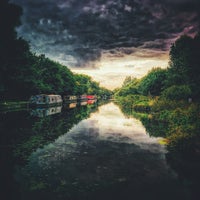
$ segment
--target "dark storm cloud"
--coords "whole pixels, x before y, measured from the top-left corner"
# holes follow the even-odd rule
[[[187,33],[192,34],[196,33],[199,28],[199,12],[200,4],[198,0],[120,0],[32,0],[11,0],[24,8],[24,15],[22,19],[23,25],[18,29],[19,34],[29,40],[34,51],[47,54],[48,56],[60,58],[64,62],[72,66],[86,66],[99,59],[101,55],[102,50],[108,50],[111,54],[119,56],[126,54],[130,55],[135,53],[137,48],[151,49],[165,51],[169,50],[169,43],[181,33]]]

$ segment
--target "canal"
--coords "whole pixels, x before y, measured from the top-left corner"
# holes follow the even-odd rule
[[[177,175],[170,167],[166,159],[166,147],[160,143],[161,138],[150,137],[145,128],[140,121],[134,118],[126,116],[115,103],[111,102],[100,105],[95,102],[88,102],[88,105],[84,104],[77,106],[76,103],[69,105],[47,109],[28,109],[10,112],[2,112],[0,125],[1,133],[0,155],[1,169],[1,198],[3,195],[5,200],[42,200],[46,199],[51,200],[111,200],[125,200],[134,199],[138,200],[149,199],[190,199],[189,193],[185,187],[178,181]]]

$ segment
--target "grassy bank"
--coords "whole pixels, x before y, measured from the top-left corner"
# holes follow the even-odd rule
[[[196,187],[199,183],[200,175],[199,169],[200,167],[200,105],[199,103],[184,101],[183,100],[177,101],[172,101],[160,98],[151,98],[142,96],[134,95],[129,95],[125,97],[116,97],[117,101],[121,108],[127,115],[136,117],[136,118],[140,119],[150,136],[159,137],[164,137],[166,142],[168,153],[167,158],[171,166],[175,169],[182,180],[184,180],[184,183],[188,184],[192,187]]]
[[[0,104],[0,112],[9,111],[13,111],[21,109],[27,108],[28,104],[28,102],[26,101],[1,101]]]
[[[181,137],[198,137],[200,128],[200,104],[196,103],[190,103],[186,101],[172,101],[156,97],[157,98],[153,98],[145,96],[137,95],[129,95],[125,97],[117,96],[116,99],[121,108],[125,113],[133,116],[137,116],[144,124],[148,132],[153,136],[161,136],[167,138],[169,141],[169,145]]]

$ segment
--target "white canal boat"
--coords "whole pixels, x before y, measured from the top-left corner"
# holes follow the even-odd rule
[[[49,106],[58,105],[62,104],[63,100],[62,102],[62,97],[60,95],[56,95],[52,94],[50,95],[44,94],[41,94],[32,96],[31,97],[29,101],[30,105],[41,106]]]

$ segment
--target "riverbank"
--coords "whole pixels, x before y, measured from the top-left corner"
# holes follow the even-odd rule
[[[28,101],[1,101],[0,104],[0,112],[7,111],[13,111],[26,108],[28,107]]]
[[[125,97],[116,97],[118,103],[123,111],[127,113],[127,115],[136,117],[141,120],[147,131],[150,136],[157,137],[164,137],[166,142],[168,152],[167,154],[167,158],[170,164],[180,176],[181,180],[192,187],[196,188],[199,183],[200,173],[199,174],[200,162],[200,104],[196,102],[190,102],[181,100],[177,101],[168,100],[158,97],[155,98],[136,95],[129,95]]]
[[[12,148],[3,149],[4,160],[2,161],[4,168],[5,179],[1,180],[4,184],[8,176],[16,178],[13,180],[9,179],[12,183],[7,187],[7,191],[14,190],[11,188],[16,188],[15,199],[21,200],[21,195],[26,199],[46,199],[53,200],[58,199],[62,200],[67,199],[86,200],[99,199],[115,199],[120,200],[125,199],[129,200],[134,198],[142,200],[159,198],[164,200],[171,199],[187,199],[184,195],[185,187],[181,185],[177,182],[177,178],[169,167],[166,161],[165,156],[166,151],[164,146],[158,143],[158,138],[149,137],[140,121],[132,117],[126,117],[119,107],[112,102],[101,106],[95,105],[81,106],[68,110],[64,109],[58,114],[42,118],[40,117],[31,117],[27,111],[2,114],[3,121],[1,126],[3,135],[2,144],[12,144]],[[146,193],[142,193],[145,189]]]

